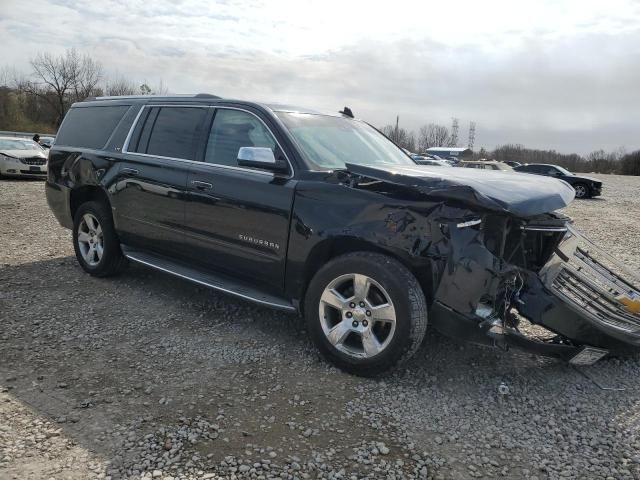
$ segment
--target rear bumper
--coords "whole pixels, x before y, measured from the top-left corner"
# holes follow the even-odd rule
[[[70,197],[70,193],[68,188],[47,181],[45,185],[45,191],[47,202],[51,211],[62,226],[69,229],[73,229],[73,220],[70,213],[71,211],[69,201]]]

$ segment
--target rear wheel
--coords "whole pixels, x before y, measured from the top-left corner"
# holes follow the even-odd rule
[[[587,185],[580,183],[573,185],[573,187],[576,193],[576,198],[581,198],[579,199],[587,198],[591,195],[589,195],[589,190]]]
[[[351,373],[366,376],[378,375],[410,358],[415,352],[424,338],[427,322],[427,309],[424,295],[416,279],[403,265],[391,258],[377,253],[357,252],[336,258],[321,269],[311,281],[305,300],[305,315],[308,328],[314,342],[325,358],[340,368]]]
[[[73,242],[77,260],[85,271],[94,276],[101,277],[117,274],[126,266],[126,260],[121,251],[119,242],[108,206],[101,202],[91,201],[81,205],[76,212],[74,218]]]

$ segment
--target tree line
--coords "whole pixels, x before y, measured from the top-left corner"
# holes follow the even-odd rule
[[[6,67],[0,71],[0,130],[49,132],[54,133],[61,123],[69,107],[75,102],[91,97],[106,95],[163,94],[168,92],[161,81],[157,87],[151,87],[145,82],[136,82],[124,76],[106,77],[102,64],[88,55],[79,53],[76,49],[69,49],[63,54],[39,53],[29,61],[31,72],[22,72]]]
[[[440,124],[432,123],[426,124],[420,127],[417,133],[398,126],[388,125],[384,126],[379,130],[398,145],[405,149],[416,153],[423,152],[432,147],[454,147],[459,146],[459,120],[453,117],[451,128]],[[473,149],[473,143],[475,136],[475,122],[470,122],[468,140],[467,144],[468,148]]]
[[[567,154],[560,153],[554,150],[548,150],[529,148],[519,144],[506,144],[496,147],[493,151],[482,148],[473,152],[473,159],[477,160],[481,159],[502,161],[509,160],[523,163],[545,163],[559,165],[571,171],[583,173],[597,173],[631,175],[640,175],[640,150],[628,153],[622,147],[612,152],[601,150],[594,151],[583,157],[577,153]],[[458,137],[458,119],[453,118],[451,129],[444,125],[432,123],[421,126],[417,133],[395,125],[386,125],[380,129],[384,134],[402,148],[415,153],[423,153],[430,147],[454,147],[461,146]],[[475,122],[470,122],[469,129],[469,139],[466,146],[472,150],[475,137]]]
[[[585,156],[574,154],[564,154],[551,150],[530,149],[518,144],[506,144],[498,147],[492,151],[486,151],[482,149],[476,154],[476,158],[491,158],[499,161],[510,160],[522,163],[545,163],[559,165],[573,172],[588,173],[620,174],[625,175],[640,175],[640,149],[629,153],[624,148],[620,148],[612,152],[601,150],[594,151]]]

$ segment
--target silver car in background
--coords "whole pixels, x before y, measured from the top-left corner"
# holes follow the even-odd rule
[[[48,153],[44,148],[34,141],[30,139],[11,137],[0,137],[0,176],[23,177],[32,177],[46,178],[47,166]]]

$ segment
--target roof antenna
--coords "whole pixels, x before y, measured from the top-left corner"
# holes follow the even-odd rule
[[[350,108],[345,106],[343,110],[341,111],[339,111],[339,113],[349,117],[351,118],[355,118],[354,117],[353,113]]]

